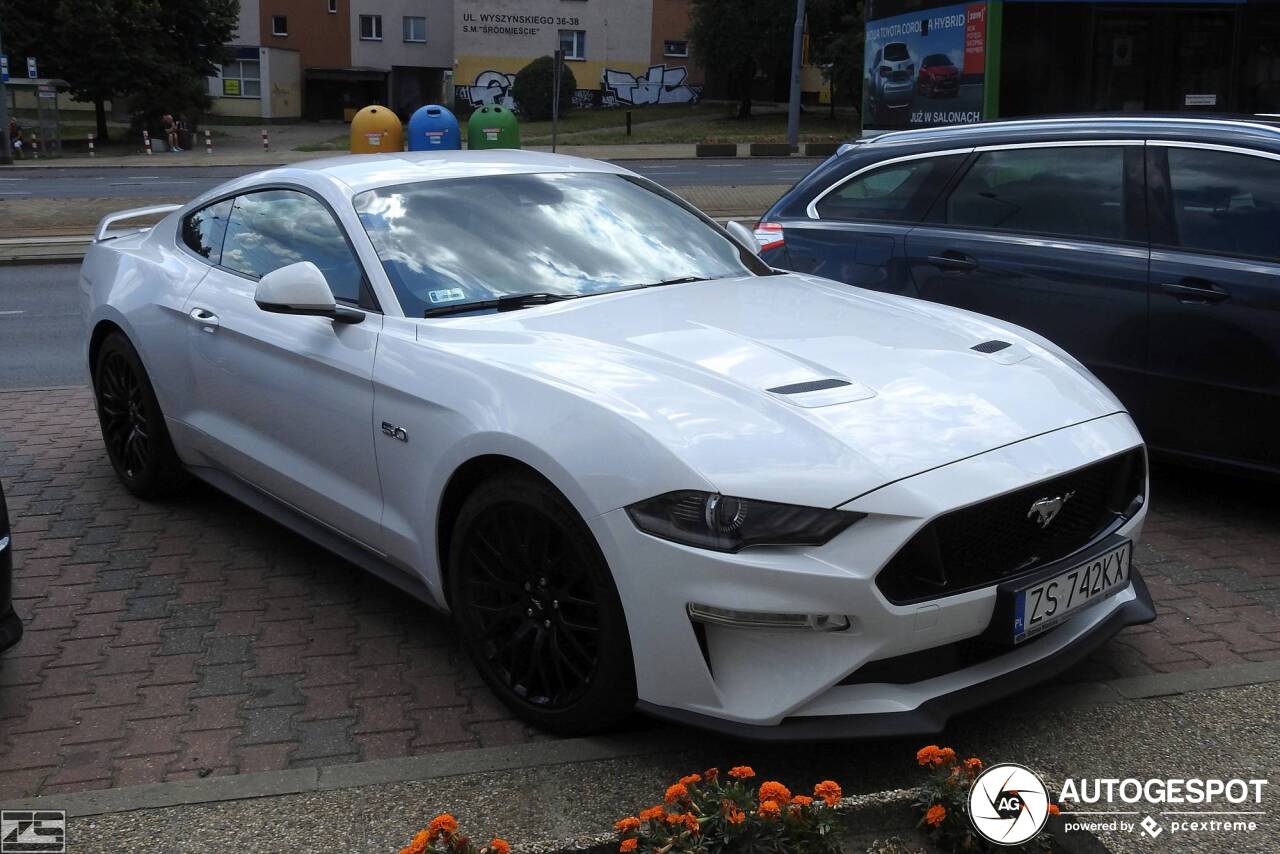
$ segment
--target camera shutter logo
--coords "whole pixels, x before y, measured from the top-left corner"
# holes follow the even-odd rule
[[[61,810],[2,810],[0,814],[0,854],[63,854],[66,850],[66,813]]]
[[[1033,838],[1043,829],[1049,815],[1049,797],[1043,781],[1032,771],[1021,765],[1007,763],[995,765],[983,771],[975,780],[969,794],[969,810],[971,821],[978,833],[987,840],[998,845],[1019,845]]]

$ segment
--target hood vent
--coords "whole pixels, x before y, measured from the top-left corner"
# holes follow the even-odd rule
[[[972,350],[985,354],[991,354],[1007,348],[1012,345],[1008,342],[997,340],[990,340],[978,344],[971,347]]]
[[[831,378],[796,383],[775,387],[767,390],[771,393],[785,395],[802,394],[847,386],[851,385],[848,381]]]
[[[769,393],[776,395],[786,402],[804,408],[816,408],[863,400],[875,397],[875,392],[866,386],[846,380],[834,378],[824,378],[788,384],[767,389]]]

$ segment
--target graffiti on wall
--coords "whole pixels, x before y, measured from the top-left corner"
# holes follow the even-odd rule
[[[695,103],[701,95],[702,87],[688,84],[686,67],[670,67],[660,64],[652,66],[641,76],[625,71],[606,68],[603,73],[601,90],[577,89],[572,96],[575,108],[631,106],[665,103]],[[455,86],[455,100],[459,107],[479,108],[495,104],[518,111],[514,90],[515,75],[493,70],[486,70],[479,73],[472,84]]]
[[[664,64],[649,66],[644,76],[639,77],[629,72],[606,68],[603,74],[604,87],[621,103],[632,105],[642,105],[662,103],[695,103],[701,94],[701,86],[692,86],[686,83],[687,71],[684,66],[668,67]]]
[[[490,70],[486,70],[477,75],[473,85],[456,86],[455,94],[458,101],[469,103],[471,107],[479,108],[487,105],[496,104],[512,109],[516,106],[511,93],[516,75]]]

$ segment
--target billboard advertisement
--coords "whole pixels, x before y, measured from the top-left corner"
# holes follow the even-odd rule
[[[918,11],[869,21],[866,26],[863,92],[863,124],[868,130],[976,122],[982,119],[986,57],[986,3],[968,3]]]

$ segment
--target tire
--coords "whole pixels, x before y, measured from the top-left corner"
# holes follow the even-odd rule
[[[187,482],[188,476],[174,449],[156,396],[138,354],[125,336],[119,332],[108,335],[101,345],[93,369],[96,408],[108,457],[120,481],[133,495],[146,500],[157,499],[173,493]]]
[[[453,528],[448,566],[452,608],[457,626],[471,658],[490,689],[523,720],[552,732],[583,735],[612,728],[633,714],[636,697],[633,662],[625,616],[610,571],[590,531],[574,509],[550,484],[530,474],[512,472],[483,481],[465,501]]]

